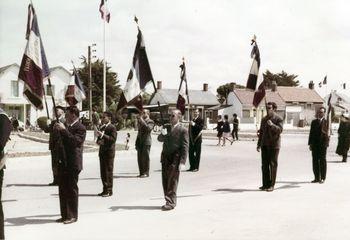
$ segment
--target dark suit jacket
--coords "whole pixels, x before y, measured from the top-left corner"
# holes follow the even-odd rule
[[[112,124],[110,123],[107,127],[103,126],[101,127],[100,131],[104,131],[104,134],[102,138],[100,137],[97,138],[97,143],[99,143],[100,147],[99,152],[100,154],[105,152],[112,151],[114,152],[115,150],[115,144],[117,137],[117,132],[116,127]]]
[[[238,118],[234,119],[233,120],[233,131],[238,131],[239,126],[239,122]]]
[[[197,137],[203,129],[204,125],[204,122],[202,118],[199,117],[194,120],[192,120],[195,124],[193,127],[192,124],[189,128],[191,132],[191,139],[190,137],[191,142],[197,141],[195,142],[201,142],[202,140],[202,136]]]
[[[12,125],[10,120],[3,110],[0,107],[0,161],[3,160],[4,154],[4,147],[5,147],[8,140],[9,140],[10,134],[12,130]],[[2,164],[0,164],[0,165],[4,165]]]
[[[188,152],[188,131],[182,125],[178,124],[178,125],[165,135],[160,134],[158,137],[158,141],[163,142],[163,148],[161,156],[161,162],[172,162],[185,164],[187,158]]]
[[[257,146],[260,147],[266,146],[271,147],[277,149],[279,149],[281,145],[281,139],[280,134],[282,133],[283,129],[283,119],[280,117],[275,113],[274,114],[271,118],[268,116],[266,116],[262,119],[259,131],[259,137]],[[268,120],[271,120],[273,124],[270,127],[267,123]]]
[[[322,147],[328,147],[329,143],[328,128],[328,122],[324,117],[320,123],[319,119],[314,119],[311,123],[310,132],[309,136],[308,145]]]
[[[146,145],[150,146],[152,143],[151,135],[151,131],[153,130],[154,125],[154,121],[149,118],[149,119],[143,121],[141,120],[138,121],[138,133],[135,144],[136,149],[140,149],[141,147]]]
[[[72,126],[68,126],[67,128],[60,131],[65,151],[66,151],[67,163],[67,169],[70,170],[76,170],[81,171],[83,166],[82,167],[82,162],[83,144],[85,140],[86,134],[86,130],[84,125],[78,121]]]
[[[54,129],[54,126],[57,121],[55,118],[48,126],[47,126],[43,129],[45,133],[49,133],[49,150],[55,150],[55,147],[57,143],[59,138],[57,130]],[[63,117],[59,119],[59,122],[63,122],[61,123],[65,124],[65,120]]]

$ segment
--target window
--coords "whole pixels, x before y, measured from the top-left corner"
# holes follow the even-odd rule
[[[11,95],[14,97],[19,97],[19,92],[18,81],[14,80],[15,81],[11,81]]]
[[[250,110],[243,110],[243,118],[249,118],[250,116]]]
[[[47,96],[53,96],[55,93],[55,86],[53,85],[52,84],[50,89],[49,85],[46,85],[46,91],[45,91]]]

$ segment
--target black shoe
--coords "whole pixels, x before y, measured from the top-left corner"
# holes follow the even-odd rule
[[[167,204],[165,206],[164,204],[161,208],[162,211],[167,211],[172,210],[175,208]]]
[[[269,188],[265,186],[264,186],[259,187],[260,190],[265,190]]]
[[[147,174],[143,174],[138,177],[142,178],[146,178],[150,176]]]
[[[265,190],[268,192],[272,192],[274,189],[274,187],[270,187]]]
[[[193,169],[192,172],[198,172],[200,170],[196,169]]]
[[[60,223],[64,222],[66,220],[62,218],[58,218],[60,219],[56,219],[55,222]]]
[[[107,192],[101,195],[103,197],[109,197],[113,195],[113,193],[111,192]]]
[[[103,195],[108,193],[104,191],[102,192],[96,195],[100,196],[104,196]]]
[[[49,182],[48,186],[58,186],[58,183],[54,181],[50,183]]]
[[[318,182],[321,184],[322,184],[326,181],[323,179],[322,179]]]
[[[310,182],[312,183],[317,183],[321,181],[319,180],[315,179]]]
[[[189,172],[192,172],[194,170],[191,168],[185,171]]]
[[[78,220],[75,218],[70,218],[72,219],[68,219],[63,222],[65,224],[70,224],[75,222]]]

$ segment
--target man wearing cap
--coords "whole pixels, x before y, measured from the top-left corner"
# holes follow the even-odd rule
[[[44,130],[44,132],[49,133],[49,149],[51,152],[51,159],[53,178],[53,182],[49,183],[49,186],[57,186],[58,184],[58,161],[57,142],[59,138],[58,133],[58,132],[54,130],[54,126],[57,121],[56,116],[53,112],[53,121],[49,120],[48,119],[46,127],[42,130]],[[64,107],[60,106],[56,106],[56,112],[58,119],[58,121],[64,124],[65,124],[65,120],[64,115],[65,111]]]
[[[5,153],[4,149],[6,144],[9,139],[10,134],[12,129],[11,121],[3,110],[4,109],[0,108],[0,239],[4,239],[4,217],[2,205],[2,188],[4,172],[5,164]]]

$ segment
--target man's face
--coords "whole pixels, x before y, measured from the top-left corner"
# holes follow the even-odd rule
[[[179,115],[177,111],[172,111],[172,114],[170,116],[170,121],[173,126],[177,124],[179,121]]]
[[[318,118],[323,118],[325,114],[325,109],[321,108],[320,110],[319,108],[318,114]]]
[[[141,112],[141,116],[143,119],[147,119],[149,116],[148,112],[144,110]]]
[[[271,116],[269,117],[273,116],[274,112],[274,110],[272,105],[267,105],[267,112],[268,116]]]
[[[59,119],[64,113],[64,111],[62,109],[58,108],[57,107],[56,112]],[[57,116],[53,116],[54,118]]]
[[[199,110],[197,108],[194,112],[194,116],[196,119],[199,115]]]
[[[110,119],[107,114],[103,114],[102,119],[101,120],[103,124],[108,124],[106,123],[110,122]]]

